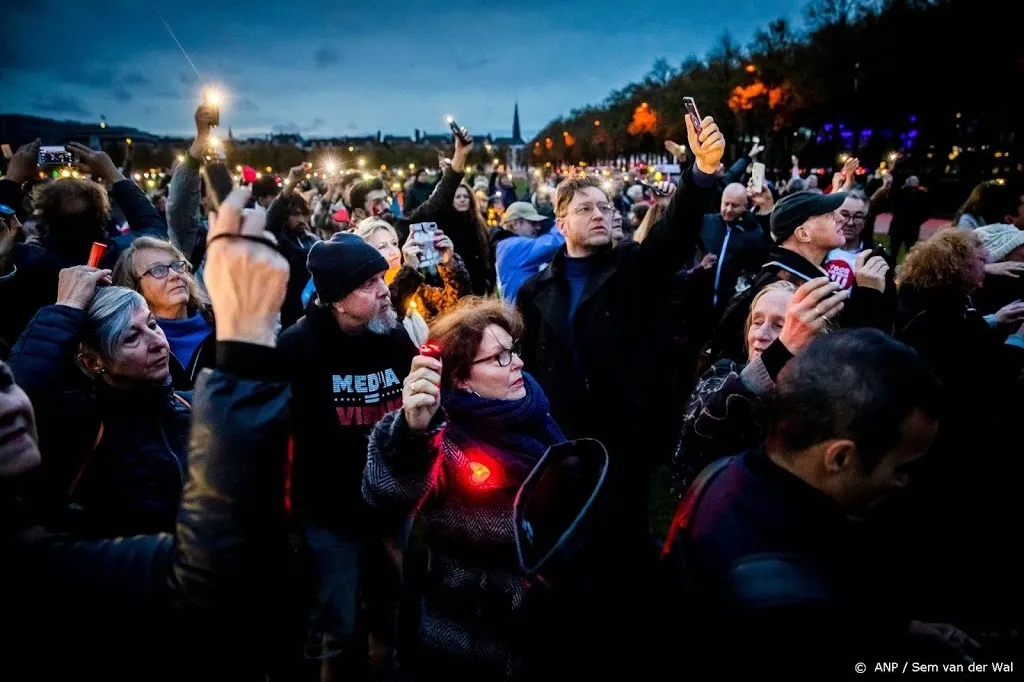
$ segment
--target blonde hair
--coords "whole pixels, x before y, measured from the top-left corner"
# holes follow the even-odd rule
[[[181,275],[186,281],[189,297],[187,305],[190,311],[195,310],[206,316],[210,313],[211,301],[191,272],[191,264],[181,251],[169,241],[149,236],[142,236],[137,238],[121,254],[112,272],[113,284],[141,292],[141,282],[142,274],[137,272],[135,260],[137,253],[144,249],[152,249],[162,251],[171,255],[177,260],[185,261],[188,265],[188,270]]]
[[[599,189],[604,193],[603,183],[597,176],[580,174],[578,175],[571,175],[559,183],[555,191],[555,213],[559,218],[563,218],[567,215],[569,205],[576,193],[587,188],[593,187]]]
[[[769,284],[756,293],[751,302],[749,311],[745,321],[743,334],[744,344],[746,344],[746,339],[753,321],[754,311],[760,299],[770,292],[778,291],[783,292],[795,293],[797,289],[797,285],[785,280],[781,280]]]
[[[379,217],[369,217],[359,221],[354,231],[357,236],[368,242],[375,232],[379,230],[386,230],[394,237],[397,242],[398,238],[397,232],[393,226]]]

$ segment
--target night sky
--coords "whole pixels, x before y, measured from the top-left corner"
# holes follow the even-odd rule
[[[455,0],[425,2],[318,0],[173,0],[0,0],[0,112],[97,122],[102,114],[111,125],[129,125],[160,134],[188,135],[202,85],[153,8],[158,8],[207,82],[221,85],[229,96],[222,113],[222,127],[231,127],[236,137],[291,131],[312,137],[382,133],[411,136],[415,128],[434,133],[443,132],[443,116],[450,113],[476,132],[510,135],[514,102],[519,101],[523,134],[527,139],[553,118],[588,104],[599,103],[613,90],[643,77],[657,58],[664,57],[675,67],[691,53],[702,57],[725,30],[741,45],[749,44],[756,29],[783,15],[798,24],[804,0],[736,0],[726,3],[651,2],[571,2],[519,0],[492,3]]]

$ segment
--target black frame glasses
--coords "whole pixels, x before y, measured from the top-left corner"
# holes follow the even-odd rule
[[[155,265],[143,273],[140,278],[148,275],[160,280],[164,279],[169,275],[169,271],[172,270],[179,274],[185,274],[190,271],[189,263],[184,260],[180,260],[167,264],[159,264]]]
[[[510,366],[513,354],[521,358],[521,342],[518,340],[514,340],[511,348],[504,348],[497,354],[473,361],[470,365],[475,365],[496,360],[499,366],[503,368]]]

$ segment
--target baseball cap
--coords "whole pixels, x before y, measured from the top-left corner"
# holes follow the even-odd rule
[[[509,224],[520,219],[524,219],[533,222],[542,222],[547,219],[536,210],[532,204],[528,202],[514,202],[506,208],[502,218],[502,224]]]
[[[826,215],[835,211],[843,204],[849,194],[841,192],[834,192],[828,195],[810,191],[800,191],[786,196],[776,204],[770,218],[770,228],[776,242],[780,244],[787,240],[798,228],[811,218],[822,215]]]

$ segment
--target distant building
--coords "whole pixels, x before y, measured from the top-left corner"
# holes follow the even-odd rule
[[[514,108],[514,116],[512,137],[508,138],[496,138],[491,142],[494,146],[507,148],[508,152],[506,160],[506,165],[509,171],[520,171],[524,170],[522,163],[523,154],[526,144],[521,135],[520,121],[517,101]]]

